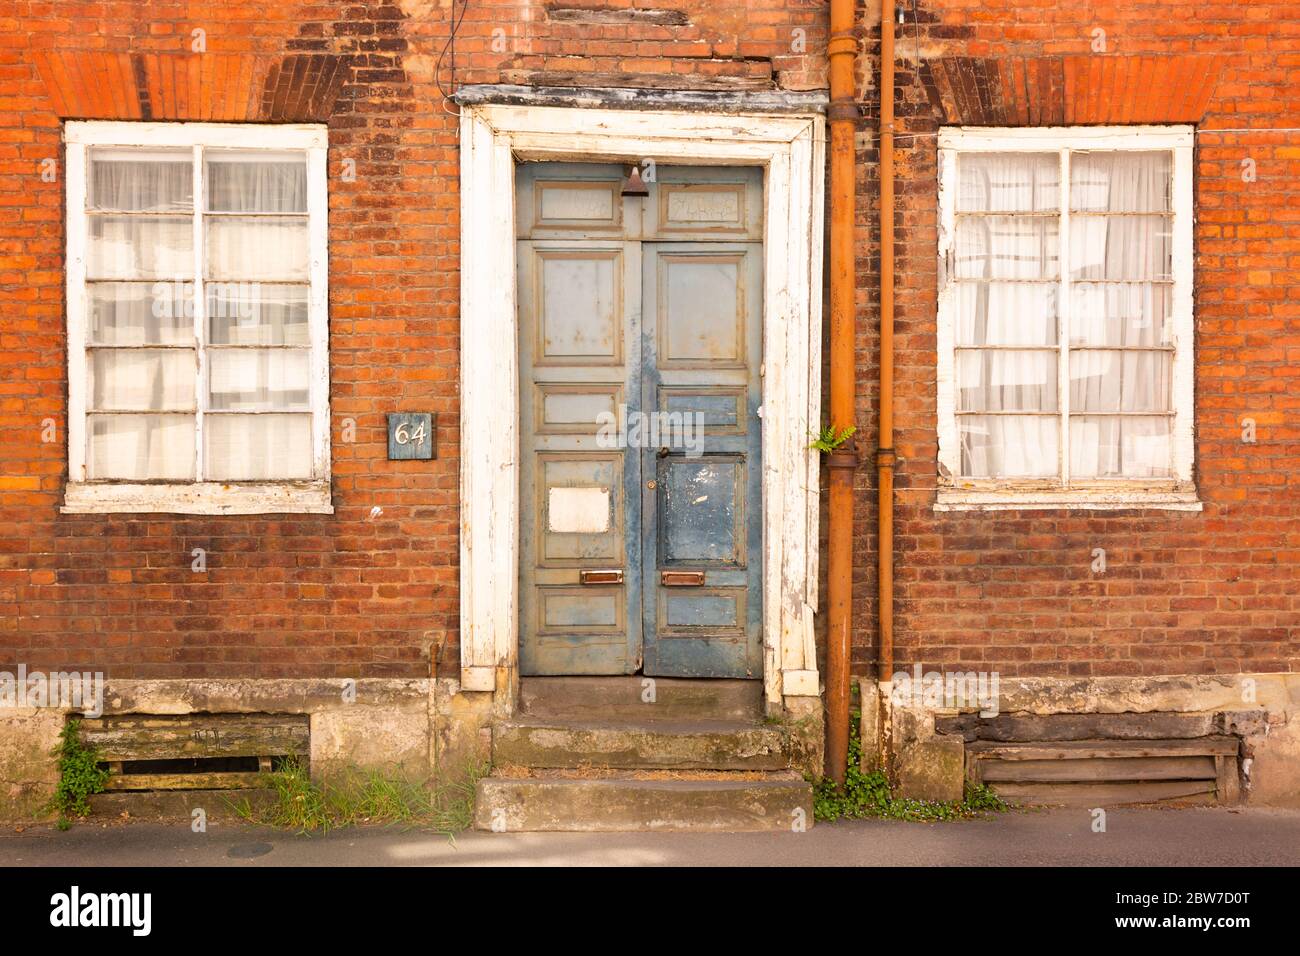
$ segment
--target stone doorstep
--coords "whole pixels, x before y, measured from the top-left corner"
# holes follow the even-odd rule
[[[709,680],[632,677],[525,677],[520,682],[519,714],[530,719],[570,721],[633,721],[643,724],[661,721],[723,720],[761,722],[765,714],[761,682],[744,680]]]
[[[487,777],[478,782],[474,824],[479,830],[601,832],[636,831],[786,831],[813,826],[812,787],[795,772],[782,771],[734,779],[725,774],[686,778],[650,779],[630,773],[595,777]]]
[[[647,723],[643,724],[585,723],[527,720],[498,723],[493,729],[493,764],[543,768],[590,767],[637,769],[776,770],[789,767],[789,755],[785,736],[781,728],[737,722]]]
[[[521,684],[519,717],[493,725],[492,751],[495,774],[479,781],[476,796],[476,826],[481,829],[515,831],[778,831],[812,825],[812,788],[798,773],[790,770],[792,751],[785,728],[763,724],[762,688],[757,682],[653,679],[653,701],[644,701],[645,678],[526,678]]]

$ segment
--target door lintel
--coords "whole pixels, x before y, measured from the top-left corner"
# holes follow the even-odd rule
[[[808,117],[826,112],[829,100],[825,92],[801,91],[667,90],[629,87],[613,88],[541,87],[503,84],[479,84],[460,87],[452,97],[462,108],[495,105],[647,111],[660,110],[746,116],[764,114]]]

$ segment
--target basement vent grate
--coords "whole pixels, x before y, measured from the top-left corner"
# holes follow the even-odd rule
[[[83,720],[80,729],[82,740],[98,749],[102,763],[109,771],[108,791],[241,789],[262,786],[261,774],[278,770],[286,758],[297,755],[305,760],[309,750],[309,718],[305,715],[242,714],[139,715],[131,714]]]
[[[1241,738],[1221,733],[1213,715],[1153,714],[1002,716],[987,719],[972,715],[938,718],[935,725],[938,733],[961,735],[965,740],[967,780],[974,784],[988,784],[1007,800],[1021,804],[1084,806],[1167,802],[1234,804],[1240,799],[1238,756]]]

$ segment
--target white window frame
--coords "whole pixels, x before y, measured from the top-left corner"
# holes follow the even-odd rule
[[[1140,508],[1201,511],[1193,476],[1194,453],[1193,172],[1194,129],[1189,125],[1170,126],[1000,128],[943,128],[939,134],[939,285],[937,336],[937,383],[939,486],[934,507],[936,511],[1068,508],[1103,510]],[[952,273],[956,231],[957,157],[962,152],[1057,152],[1062,158],[1060,268],[1062,293],[1059,297],[1061,351],[1060,408],[1063,424],[1069,413],[1068,355],[1070,307],[1068,289],[1070,150],[1172,151],[1173,367],[1173,421],[1171,435],[1172,476],[1168,478],[1138,478],[1070,479],[1067,425],[1060,444],[1061,464],[1058,476],[1046,479],[962,477],[960,439],[956,410],[955,349],[957,315]]]
[[[69,121],[64,125],[67,241],[66,276],[68,374],[68,443],[69,473],[62,513],[149,513],[214,514],[331,513],[328,324],[328,262],[327,131],[324,125],[274,125]],[[197,441],[200,456],[202,419],[207,400],[205,381],[206,302],[202,293],[204,242],[201,211],[205,171],[200,152],[206,147],[306,151],[309,248],[309,279],[310,407],[312,415],[312,477],[307,480],[147,482],[86,480],[87,430],[87,309],[85,292],[88,218],[85,213],[89,148],[98,146],[137,148],[192,148],[195,160],[195,343],[198,356],[196,375]]]

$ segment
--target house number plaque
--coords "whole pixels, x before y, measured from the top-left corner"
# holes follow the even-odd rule
[[[436,458],[436,414],[428,413],[387,413],[388,437],[388,460],[428,460]]]

